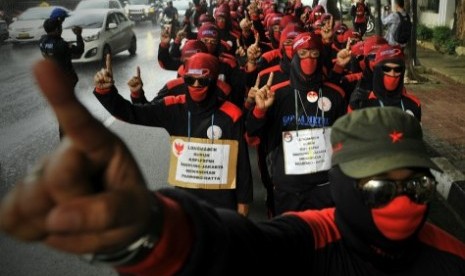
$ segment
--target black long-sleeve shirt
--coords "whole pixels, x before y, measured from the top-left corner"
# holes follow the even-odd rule
[[[74,85],[77,83],[78,79],[77,75],[72,64],[72,58],[79,57],[83,54],[84,50],[84,43],[83,39],[81,35],[76,35],[76,41],[77,45],[72,45],[67,42],[60,36],[55,35],[47,34],[40,39],[39,46],[43,56],[47,58],[50,58],[56,62],[74,81]]]
[[[371,276],[375,275],[410,276],[440,275],[463,276],[465,272],[465,245],[432,224],[427,223],[420,229],[417,240],[409,245],[408,253],[396,258],[384,257],[374,249],[372,253],[383,259],[381,264],[375,265],[357,253],[357,250],[345,242],[335,217],[337,210],[333,208],[316,211],[293,212],[265,222],[255,223],[233,212],[222,209],[213,209],[197,201],[187,194],[170,189],[165,189],[156,194],[163,203],[164,224],[158,244],[142,262],[131,267],[118,268],[119,272],[143,276],[149,275],[288,275]]]
[[[225,139],[238,141],[238,150],[235,183],[236,181],[236,188],[232,189],[208,190],[210,189],[187,189],[192,193],[197,195],[217,207],[226,207],[232,209],[236,209],[238,203],[250,203],[253,198],[253,186],[249,156],[243,133],[243,128],[242,113],[240,109],[230,102],[223,102],[217,107],[213,107],[208,110],[201,110],[201,108],[194,110],[190,109],[185,95],[175,96],[168,96],[159,101],[148,104],[133,104],[119,95],[115,87],[108,91],[102,92],[94,91],[94,94],[106,109],[115,117],[129,123],[147,126],[160,127],[166,129],[170,136],[177,136],[199,138],[208,138],[208,129],[214,125],[221,130],[221,137],[218,139]],[[189,119],[188,112],[192,111]],[[189,133],[189,125],[191,126],[190,135]]]

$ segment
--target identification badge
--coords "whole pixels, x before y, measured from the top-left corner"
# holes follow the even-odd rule
[[[196,138],[178,137],[172,136],[170,139],[171,144],[170,165],[168,180],[169,184],[180,187],[200,189],[236,189],[236,178],[238,147],[238,141],[218,139],[212,140],[204,138]]]
[[[284,157],[285,174],[290,175],[298,175],[315,173],[321,171],[330,170],[332,150],[330,139],[331,128],[315,128],[296,131],[288,131],[282,133],[282,138]]]

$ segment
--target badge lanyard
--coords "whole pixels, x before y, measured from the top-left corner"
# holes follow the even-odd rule
[[[304,113],[307,118],[308,118],[308,116],[302,100],[299,91],[300,90],[294,89],[295,97],[295,113],[296,133],[298,137],[298,132],[299,128],[298,123],[298,105],[297,98],[298,98],[302,107]],[[319,91],[317,103],[317,106],[315,114],[315,118],[317,117],[318,111],[318,102],[321,98],[322,100],[322,90],[320,87]],[[324,129],[324,112],[325,114],[324,108],[322,108],[322,126]]]
[[[188,141],[190,141],[191,135],[191,113],[192,112],[188,111]],[[212,142],[211,142],[213,145],[214,135],[214,130],[213,126],[214,122],[214,112],[211,117],[211,128],[212,134],[211,133],[212,140],[211,138]]]
[[[384,107],[384,104],[382,100],[378,99],[379,103],[381,107]],[[402,110],[405,111],[404,104],[403,105],[403,101],[401,98],[401,102],[400,100]]]

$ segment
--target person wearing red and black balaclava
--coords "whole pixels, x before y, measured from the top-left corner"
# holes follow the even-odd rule
[[[225,3],[221,5],[215,10],[214,15],[215,22],[217,26],[220,40],[224,41],[229,46],[228,53],[234,54],[237,48],[236,41],[237,37],[233,33],[230,13],[230,9],[229,5]]]
[[[402,49],[397,46],[391,46],[386,44],[377,50],[374,62],[373,73],[373,89],[368,95],[367,99],[361,103],[361,108],[377,106],[392,106],[397,107],[414,116],[421,122],[421,105],[419,99],[410,92],[407,92],[404,86],[405,62],[405,58]]]
[[[94,94],[103,106],[114,116],[129,123],[164,128],[172,136],[188,138],[200,138],[213,140],[222,139],[237,141],[237,149],[236,176],[230,180],[235,182],[235,189],[233,183],[227,188],[208,189],[200,188],[188,188],[176,187],[184,190],[217,207],[235,210],[244,215],[248,214],[248,205],[252,200],[252,178],[248,151],[243,134],[243,123],[241,110],[229,101],[223,101],[218,98],[219,89],[216,85],[219,73],[219,62],[217,58],[207,53],[197,53],[190,57],[185,64],[184,85],[184,95],[166,97],[159,101],[144,105],[132,104],[118,93],[111,75],[107,69],[103,69],[106,76],[103,80],[108,84],[102,87],[102,83],[96,82]],[[127,82],[131,89],[141,89],[143,85],[139,74]],[[99,79],[99,72],[94,79]]]
[[[168,81],[158,92],[155,98],[151,101],[152,103],[161,99],[167,96],[174,96],[184,94],[185,90],[183,77],[186,71],[184,65],[187,59],[199,52],[208,53],[208,51],[205,45],[202,41],[196,39],[186,41],[181,50],[181,55],[179,59],[174,58],[168,53],[160,56],[161,48],[159,50],[159,62],[161,67],[168,70],[173,70],[177,69],[178,74],[178,78]],[[145,96],[143,89],[138,89],[131,92],[131,100],[133,103],[144,104],[149,103]],[[228,84],[221,80],[217,80],[217,85],[221,93],[218,95],[220,99],[226,100],[229,96],[232,89]]]
[[[312,24],[318,20],[322,17],[322,15],[326,13],[326,11],[324,7],[320,5],[317,5],[312,9],[309,20],[309,24]]]
[[[355,30],[360,33],[362,37],[363,37],[367,29],[367,23],[369,18],[371,14],[370,7],[366,4],[364,0],[358,0],[356,4],[351,7],[351,9],[350,13],[352,17],[352,22]]]
[[[206,46],[210,54],[217,56],[224,51],[228,51],[224,47],[219,35],[219,31],[217,26],[214,23],[206,22],[199,28],[197,35],[197,39],[201,40]]]
[[[297,35],[304,32],[303,28],[295,24],[289,24],[280,32],[279,45],[277,49],[271,50],[266,52],[260,56],[255,65],[256,66],[255,70],[245,72],[247,75],[247,83],[248,87],[253,87],[255,83],[257,76],[261,77],[260,87],[266,83],[266,76],[270,73],[274,71],[273,84],[288,80],[289,78],[290,65],[293,55],[293,45],[292,47],[293,40]],[[282,74],[276,72],[278,71],[282,72]]]
[[[277,49],[279,46],[281,31],[284,29],[280,27],[280,23],[283,16],[281,13],[274,13],[270,15],[268,19],[265,27],[266,27],[269,40],[273,49]]]
[[[387,44],[387,41],[382,37],[377,35],[373,35],[364,40],[363,43],[362,57],[359,56],[360,61],[359,64],[362,70],[362,74],[356,85],[356,86],[352,93],[351,93],[348,106],[350,110],[357,109],[362,107],[362,102],[366,99],[368,95],[373,89],[373,76],[374,60],[376,56],[376,51],[382,46]]]
[[[262,87],[267,84],[272,72],[273,75],[271,85],[277,84],[289,80],[290,70],[290,66],[293,55],[294,54],[292,45],[293,43],[293,39],[299,34],[304,32],[303,28],[297,25],[291,24],[284,28],[281,34],[280,41],[281,58],[278,65],[272,66],[266,69],[262,70],[258,74],[248,74],[248,78],[256,78],[252,81],[255,82],[257,77],[258,77],[260,81],[258,87]],[[263,135],[257,140],[256,137],[247,141],[250,145],[256,145],[256,142],[259,141],[257,148],[257,153],[258,165],[262,182],[267,192],[266,203],[268,210],[268,216],[271,217],[275,216],[273,193],[273,187],[266,163],[267,148],[266,135]],[[255,99],[254,93],[249,92],[244,107],[248,110],[254,109]]]
[[[190,39],[185,42],[182,46],[182,48],[178,47],[172,47],[171,51],[168,47],[160,45],[158,53],[158,62],[161,68],[167,70],[179,70],[180,66],[184,64],[185,59],[191,57],[194,53],[201,52],[208,52],[208,50],[203,42],[199,40],[195,39]],[[182,71],[180,72],[178,71],[178,76],[182,76]]]
[[[229,45],[220,39],[218,27],[214,24],[207,22],[202,25],[199,30],[197,36],[198,39],[205,43],[209,53],[215,56],[218,56],[220,63],[220,68],[219,79],[220,79],[228,84],[233,88],[230,95],[229,100],[231,101],[239,107],[243,106],[246,91],[245,87],[246,83],[246,77],[243,73],[236,60],[235,56],[228,53],[228,49]]]
[[[246,121],[246,133],[248,141],[261,142],[260,137],[266,136],[267,165],[271,174],[271,179],[274,189],[275,208],[278,215],[288,211],[293,211],[309,209],[319,209],[333,205],[329,190],[328,181],[328,166],[314,168],[315,163],[311,166],[307,166],[303,163],[285,161],[299,153],[295,143],[298,141],[296,137],[313,133],[322,139],[321,135],[325,135],[325,129],[329,128],[337,119],[345,113],[344,91],[336,85],[323,81],[321,58],[320,53],[322,46],[320,37],[312,33],[305,32],[296,36],[293,41],[293,48],[294,54],[290,66],[290,80],[270,87],[265,87],[257,92],[254,109],[249,114]],[[328,161],[329,157],[320,156]],[[326,150],[323,145],[320,150]]]

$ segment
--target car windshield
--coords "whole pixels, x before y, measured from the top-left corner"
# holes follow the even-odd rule
[[[84,9],[92,9],[97,8],[95,9],[104,8],[109,8],[109,3],[108,1],[104,1],[86,0],[88,1],[83,1],[79,2],[75,9],[75,10]]]
[[[63,24],[63,29],[70,28],[74,26],[79,26],[84,29],[87,28],[101,28],[104,20],[105,14],[101,13],[91,13],[85,12],[87,13],[81,12],[83,13],[75,13],[64,21]]]
[[[18,18],[18,20],[38,20],[50,18],[49,17],[53,8],[47,7],[37,7],[35,8],[31,8],[23,12]]]
[[[128,3],[134,5],[147,5],[149,1],[147,0],[129,0]]]

